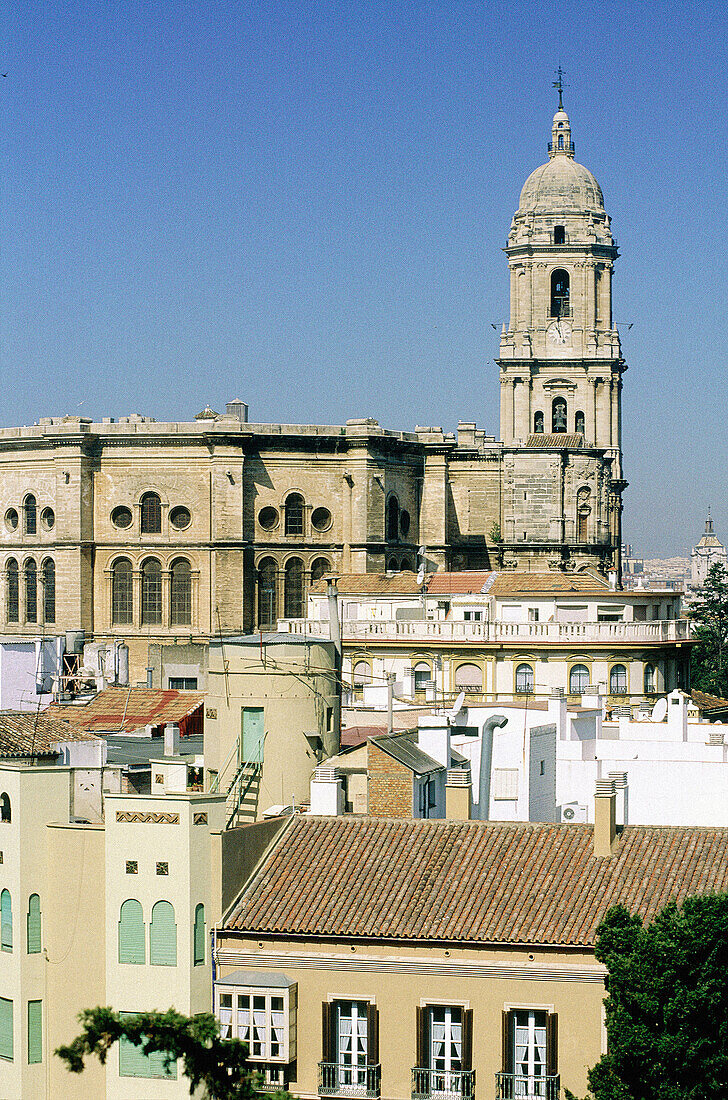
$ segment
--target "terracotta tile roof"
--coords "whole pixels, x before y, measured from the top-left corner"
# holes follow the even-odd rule
[[[387,729],[386,725],[356,725],[342,728],[341,733],[340,742],[342,747],[355,747],[365,743],[369,738],[387,733]]]
[[[728,890],[728,828],[627,826],[621,835],[618,855],[608,859],[593,856],[593,826],[516,823],[416,821],[366,818],[295,818],[291,819],[232,908],[225,928],[242,932],[314,937],[349,937],[538,944],[594,945],[597,927],[610,905],[620,902],[643,918],[652,918],[671,898]]]
[[[594,573],[589,572],[571,573],[562,573],[558,571],[540,573],[521,571],[499,572],[490,592],[497,597],[525,594],[587,594],[604,595],[611,591],[609,584],[605,579]]]
[[[130,733],[136,730],[142,730],[148,725],[158,727],[170,722],[181,722],[200,708],[204,700],[204,693],[176,690],[165,690],[130,687],[110,687],[98,693],[89,702],[78,706],[53,704],[48,707],[46,713],[52,717],[66,719],[73,728],[96,731],[100,734],[109,732]]]
[[[56,751],[55,746],[60,742],[83,740],[96,740],[97,738],[83,730],[76,729],[60,719],[49,717],[46,710],[39,713],[6,711],[0,713],[0,758],[25,757],[32,755],[54,755]]]
[[[700,710],[721,710],[728,709],[728,700],[697,690],[693,689],[690,693],[691,698]]]
[[[561,448],[580,449],[584,447],[584,439],[581,433],[554,433],[548,434],[538,433],[529,435],[527,441],[526,446],[530,448]]]
[[[337,587],[340,595],[377,595],[381,596],[410,595],[417,595],[420,590],[415,573],[410,571],[403,571],[398,573],[388,574],[371,573],[361,574],[337,574]],[[319,595],[326,594],[327,588],[325,578],[317,581],[310,586],[309,593],[313,595]]]
[[[462,594],[481,593],[496,575],[491,571],[474,571],[446,572],[439,572],[428,575],[427,588],[428,595]]]

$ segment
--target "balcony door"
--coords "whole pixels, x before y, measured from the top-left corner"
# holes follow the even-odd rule
[[[338,1066],[339,1086],[345,1089],[351,1089],[356,1095],[366,1084],[366,1073],[368,1049],[368,1006],[367,1002],[349,1001],[336,1002],[336,1061]]]
[[[559,1080],[557,1074],[557,1015],[543,1010],[522,1008],[504,1013],[504,1071],[500,1076],[499,1097],[509,1100],[557,1100],[559,1093]]]
[[[469,1100],[472,1096],[472,1011],[456,1005],[431,1005],[418,1009],[417,1016],[417,1066],[413,1070],[412,1097],[432,1100]]]
[[[378,1034],[378,1012],[376,1006],[366,1001],[337,1000],[323,1005],[323,1060],[320,1064],[319,1083],[319,1095],[370,1098],[379,1096]]]

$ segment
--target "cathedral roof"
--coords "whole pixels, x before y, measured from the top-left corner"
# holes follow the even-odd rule
[[[574,160],[574,147],[568,115],[561,108],[554,116],[552,128],[552,140],[549,144],[549,161],[532,172],[522,188],[519,205],[519,213],[548,213],[604,211],[603,195],[597,180],[589,170]]]

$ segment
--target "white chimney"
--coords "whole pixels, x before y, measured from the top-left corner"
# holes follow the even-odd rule
[[[418,732],[417,743],[419,748],[435,760],[445,768],[449,768],[451,755],[450,746],[450,718],[443,716],[426,715],[418,718]]]
[[[344,794],[342,778],[339,772],[335,767],[320,765],[315,770],[310,783],[310,814],[320,816],[340,816],[344,811]]]
[[[175,756],[179,755],[179,725],[176,723],[167,723],[164,728],[164,756]]]
[[[568,739],[568,720],[567,701],[564,689],[559,687],[552,688],[551,694],[548,700],[548,713],[549,721],[556,724],[557,740],[564,740]]]

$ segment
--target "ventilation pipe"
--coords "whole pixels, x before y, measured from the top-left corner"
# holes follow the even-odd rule
[[[484,724],[481,739],[481,747],[478,796],[479,803],[478,808],[478,816],[480,820],[489,820],[494,730],[505,726],[509,719],[501,714],[497,714],[490,717]]]

